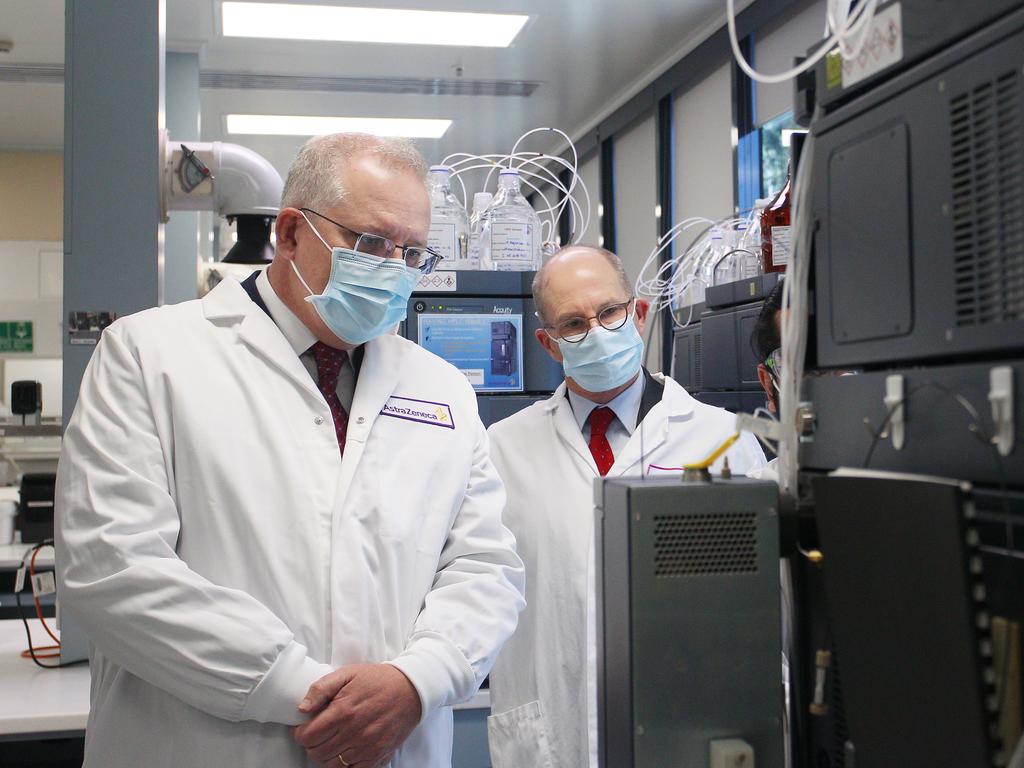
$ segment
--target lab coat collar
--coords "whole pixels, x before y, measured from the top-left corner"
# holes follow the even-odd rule
[[[687,422],[692,418],[694,409],[694,400],[678,383],[662,374],[655,374],[651,376],[665,386],[661,401],[654,405],[639,425],[609,471],[609,476],[622,476],[628,474],[642,474],[647,470],[644,465],[649,457],[669,439],[674,425],[683,422]]]
[[[256,280],[256,287],[268,310],[275,323],[287,339],[297,355],[301,355],[314,345],[317,340],[313,333],[276,293],[269,279],[268,270],[262,270]]]
[[[609,476],[622,476],[635,470],[645,456],[650,456],[667,441],[673,423],[688,421],[693,417],[694,400],[677,382],[659,373],[651,376],[664,386],[664,393],[660,402],[654,405],[635,430],[609,472]],[[574,416],[566,394],[567,387],[564,381],[543,405],[544,410],[552,417],[555,430],[566,447],[574,452],[598,475],[597,467]]]
[[[201,301],[204,314],[207,320],[216,325],[237,325],[237,338],[254,352],[289,378],[306,393],[323,403],[326,409],[326,402],[288,340],[269,315],[256,305],[237,281],[230,279],[225,279],[211,290]]]
[[[632,435],[637,425],[638,416],[646,382],[645,374],[641,369],[631,385],[612,400],[603,406],[567,389],[567,394],[574,416],[581,431],[593,410],[599,407],[605,407],[610,408],[623,426],[628,434]]]
[[[594,459],[578,425],[567,397],[567,387],[564,381],[543,405],[544,409],[552,418],[555,431],[567,449],[575,452],[586,465],[597,475],[598,471]]]

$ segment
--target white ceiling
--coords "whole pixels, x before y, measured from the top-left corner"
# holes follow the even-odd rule
[[[223,116],[231,112],[362,116],[447,117],[455,121],[443,140],[421,142],[421,149],[431,162],[452,151],[505,152],[525,129],[551,124],[575,136],[593,125],[724,22],[724,0],[376,0],[318,0],[337,4],[446,10],[526,13],[532,17],[510,49],[496,49],[223,38],[219,31],[219,0],[167,0],[167,50],[198,53],[201,70],[303,76],[455,78],[459,66],[464,80],[535,80],[542,83],[529,97],[513,97],[207,89],[201,91],[201,140],[233,140],[266,155],[283,173],[303,139],[298,137],[227,136]],[[0,82],[0,148],[59,148],[62,143],[62,85]],[[63,63],[64,23],[63,0],[0,0],[0,40],[14,41],[12,53],[0,55],[0,64],[59,64]],[[530,145],[538,149],[555,149],[553,141]]]

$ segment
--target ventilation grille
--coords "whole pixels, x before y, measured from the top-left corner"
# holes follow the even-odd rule
[[[200,76],[200,87],[211,89],[308,91],[331,92],[350,92],[396,94],[495,96],[500,97],[529,97],[541,83],[535,81],[507,80],[483,80],[428,78],[361,78],[281,75],[216,71],[201,71]]]
[[[702,334],[699,328],[694,334],[693,351],[694,355],[693,364],[693,386],[696,391],[703,389],[702,364]]]
[[[512,80],[478,80],[455,78],[360,78],[263,74],[209,70],[199,72],[200,88],[212,89],[376,93],[391,94],[451,95],[511,97],[529,97],[542,84],[538,81]],[[22,64],[0,64],[0,82],[61,84],[64,80],[64,67],[60,64],[26,65]]]
[[[45,64],[39,65],[10,64],[6,65],[0,64],[0,82],[33,83],[63,84],[64,79],[64,68],[62,64],[49,65]]]
[[[757,542],[756,513],[711,514],[655,516],[654,547],[655,577],[670,578],[684,576],[741,574],[757,572]]]
[[[1024,185],[1020,182],[1024,172],[1024,90],[1020,73],[1012,71],[952,99],[950,103],[952,163],[956,322],[958,326],[974,326],[1010,322],[1024,318]]]

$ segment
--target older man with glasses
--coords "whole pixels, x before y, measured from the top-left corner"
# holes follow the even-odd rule
[[[343,766],[363,768],[451,768],[452,705],[474,695],[523,608],[523,567],[501,518],[505,495],[489,454],[473,391],[458,370],[394,333],[417,281],[440,258],[425,246],[430,220],[425,163],[410,142],[341,133],[312,139],[299,152],[285,183],[273,264],[241,283],[226,280],[201,300],[153,309],[120,319],[105,331],[84,377],[77,407],[66,431],[57,484],[59,576],[61,604],[85,629],[91,642],[92,703],[87,730],[85,766],[111,768],[172,764],[193,768]]]
[[[596,656],[594,602],[594,479],[603,476],[668,476],[681,473],[683,465],[703,460],[733,435],[735,418],[726,411],[698,402],[672,380],[645,370],[643,334],[648,318],[648,302],[635,298],[619,258],[605,249],[572,246],[555,254],[537,274],[533,289],[542,326],[536,338],[552,358],[562,364],[566,379],[551,397],[491,427],[492,455],[508,491],[504,522],[516,535],[519,553],[527,568],[527,604],[517,631],[504,648],[491,675],[492,715],[488,723],[493,768],[596,766]],[[745,434],[711,469],[718,472],[726,459],[734,472],[741,474],[764,464],[764,456],[754,437]]]

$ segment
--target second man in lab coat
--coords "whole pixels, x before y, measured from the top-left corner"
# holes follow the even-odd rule
[[[488,722],[493,768],[578,768],[596,765],[596,662],[593,584],[593,483],[598,476],[679,474],[683,465],[705,458],[734,432],[734,415],[698,402],[674,381],[643,369],[643,331],[648,314],[648,302],[635,298],[618,257],[600,248],[570,247],[554,255],[536,276],[534,293],[543,327],[536,337],[554,359],[564,364],[565,380],[552,396],[491,427],[492,456],[509,494],[503,522],[514,532],[527,572],[527,608],[521,616],[517,632],[505,646],[491,675],[492,715]],[[746,435],[726,454],[733,472],[741,474],[764,464],[764,455],[752,436]]]

